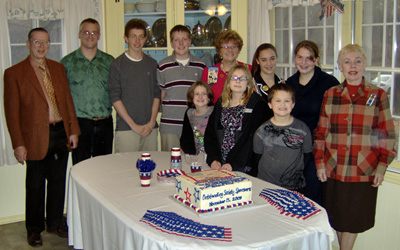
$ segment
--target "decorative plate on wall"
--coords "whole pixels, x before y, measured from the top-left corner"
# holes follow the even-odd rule
[[[156,20],[153,25],[152,28],[153,38],[154,36],[153,43],[154,43],[153,46],[158,47],[166,47],[167,43],[166,24],[166,18],[161,18],[157,20]]]
[[[224,26],[224,30],[230,30],[231,28],[231,16],[229,16],[227,20],[225,22]]]
[[[222,29],[222,24],[219,18],[215,16],[212,16],[207,22],[205,26],[206,44],[204,45],[209,46],[213,45],[215,38],[218,36]]]

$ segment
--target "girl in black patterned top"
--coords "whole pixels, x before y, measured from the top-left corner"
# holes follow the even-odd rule
[[[254,133],[260,125],[272,116],[267,104],[258,94],[253,91],[253,82],[251,74],[248,68],[243,65],[235,65],[229,72],[226,79],[223,90],[222,95],[215,104],[213,113],[210,116],[205,135],[205,149],[207,156],[207,164],[213,169],[223,169],[231,171],[241,171],[256,176],[258,163],[252,150]]]

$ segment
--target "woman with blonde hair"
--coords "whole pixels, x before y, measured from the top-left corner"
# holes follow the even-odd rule
[[[214,110],[209,119],[205,134],[205,149],[207,156],[207,163],[213,169],[223,169],[231,171],[241,171],[256,176],[258,163],[256,155],[253,152],[253,136],[258,127],[272,116],[272,112],[268,107],[266,102],[257,93],[253,91],[254,85],[250,71],[245,65],[235,65],[228,73],[223,89],[222,95],[215,104]]]
[[[352,249],[358,233],[364,232],[374,226],[376,205],[378,188],[383,182],[385,171],[396,155],[394,124],[391,115],[388,98],[384,90],[369,83],[363,76],[366,65],[366,54],[360,45],[349,44],[340,51],[338,60],[339,68],[345,78],[344,82],[326,91],[323,101],[319,122],[315,132],[314,156],[319,180],[324,183],[323,204],[327,211],[331,225],[337,232],[338,239],[341,250]]]

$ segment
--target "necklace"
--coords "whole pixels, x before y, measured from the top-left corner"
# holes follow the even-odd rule
[[[220,66],[222,70],[225,74],[227,74],[229,70],[225,70],[223,66],[223,62],[222,61]],[[238,64],[236,60],[235,63],[231,68],[236,65]]]

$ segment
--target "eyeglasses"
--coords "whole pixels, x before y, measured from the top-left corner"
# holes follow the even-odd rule
[[[37,46],[41,45],[45,45],[46,46],[50,44],[50,41],[42,40],[44,41],[40,40],[33,40],[32,43]]]
[[[90,36],[90,35],[94,36],[98,36],[99,34],[99,32],[95,31],[89,32],[91,31],[84,31],[82,32],[84,36]]]
[[[141,35],[137,36],[138,35],[134,35],[127,37],[130,39],[136,40],[137,38],[141,40],[145,39],[145,36]]]
[[[232,49],[233,50],[238,48],[238,46],[234,45],[225,45],[220,48],[222,49],[227,49],[225,50],[229,49]]]
[[[241,83],[242,82],[248,81],[248,78],[247,77],[243,77],[233,76],[229,79],[232,81],[238,81],[238,79]]]

